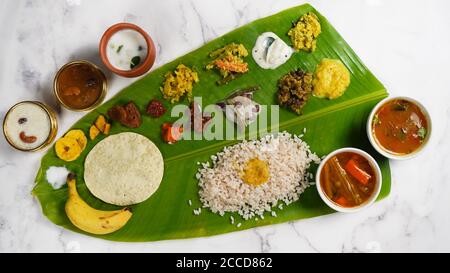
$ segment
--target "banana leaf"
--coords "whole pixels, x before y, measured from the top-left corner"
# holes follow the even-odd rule
[[[143,113],[149,101],[154,98],[162,99],[159,89],[164,79],[164,74],[175,69],[178,64],[182,63],[196,69],[199,74],[200,82],[194,86],[194,96],[202,96],[203,105],[213,104],[223,99],[234,90],[257,85],[262,89],[255,93],[254,100],[262,105],[276,104],[277,81],[285,74],[298,68],[313,72],[317,64],[324,58],[340,59],[351,72],[351,83],[344,95],[336,100],[321,99],[312,97],[304,108],[301,116],[285,109],[280,110],[278,129],[299,135],[307,128],[303,138],[318,155],[322,156],[338,148],[349,146],[361,148],[372,154],[377,160],[382,170],[383,182],[379,199],[386,197],[390,191],[390,171],[388,161],[372,150],[365,133],[365,123],[370,111],[376,103],[388,95],[385,88],[366,67],[350,47],[324,17],[311,6],[308,4],[288,9],[277,14],[252,22],[206,44],[200,48],[153,71],[120,92],[113,98],[86,115],[71,127],[84,130],[86,134],[99,114],[105,114],[110,107],[133,100]],[[195,177],[198,167],[197,162],[204,162],[225,146],[237,143],[239,140],[182,141],[170,146],[162,141],[160,129],[163,122],[173,122],[174,118],[167,114],[157,120],[143,114],[143,123],[138,129],[129,129],[114,122],[111,129],[111,134],[130,131],[142,134],[152,140],[162,152],[165,163],[165,170],[163,180],[157,192],[144,202],[133,206],[133,217],[123,228],[114,233],[100,236],[88,235],[115,241],[150,241],[207,236],[242,230],[265,225],[280,223],[328,214],[334,212],[323,203],[314,187],[308,188],[297,202],[276,211],[277,217],[268,216],[258,221],[244,221],[236,214],[227,213],[222,217],[205,209],[197,216],[193,214],[193,210],[202,206],[198,196],[198,182]],[[320,19],[322,32],[317,41],[317,49],[312,53],[300,52],[293,54],[289,61],[275,70],[265,70],[258,67],[251,56],[247,57],[249,72],[223,86],[217,86],[216,81],[220,79],[220,74],[205,70],[205,65],[209,62],[208,53],[232,42],[242,43],[250,52],[259,34],[271,30],[290,45],[287,33],[295,21],[306,12],[314,12]],[[54,190],[47,181],[45,173],[50,166],[64,166],[78,175],[77,187],[82,198],[93,207],[106,210],[118,208],[94,197],[87,188],[83,180],[83,164],[87,154],[104,136],[88,142],[87,147],[80,157],[72,162],[65,162],[59,159],[52,148],[43,156],[33,192],[41,204],[43,214],[55,224],[76,232],[85,233],[71,224],[64,211],[64,206],[67,199],[67,186]],[[229,222],[231,215],[242,224],[239,228]],[[192,206],[188,206],[188,200],[192,200]],[[165,102],[170,111],[171,105]]]

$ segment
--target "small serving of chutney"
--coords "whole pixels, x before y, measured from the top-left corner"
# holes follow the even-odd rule
[[[102,71],[98,67],[91,63],[86,61],[75,61],[64,65],[58,72],[55,78],[54,85],[55,94],[61,104],[67,108],[76,111],[80,111],[92,109],[102,101],[106,92],[106,78]]]

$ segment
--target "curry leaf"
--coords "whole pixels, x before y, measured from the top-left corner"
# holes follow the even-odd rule
[[[422,139],[424,139],[426,137],[427,131],[425,127],[421,127],[418,131],[417,135]]]
[[[406,111],[408,107],[408,105],[404,103],[398,102],[396,103],[395,103],[392,107],[394,111]]]
[[[138,65],[139,65],[139,64],[141,60],[140,56],[136,56],[132,58],[130,64],[130,68],[132,69]]]
[[[373,120],[373,126],[378,125],[382,124],[381,123],[380,119],[379,118],[378,114],[375,114]]]

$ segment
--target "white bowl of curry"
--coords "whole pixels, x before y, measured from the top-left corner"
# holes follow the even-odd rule
[[[373,147],[382,155],[390,159],[401,160],[409,159],[416,156],[426,145],[430,139],[432,126],[430,115],[424,106],[414,99],[407,97],[394,97],[387,98],[379,102],[373,109],[367,121],[367,135]]]
[[[339,149],[332,152],[325,157],[320,164],[316,173],[316,186],[321,199],[331,208],[340,212],[355,212],[371,205],[377,198],[381,190],[382,176],[379,166],[375,159],[365,151],[355,148],[348,147]]]

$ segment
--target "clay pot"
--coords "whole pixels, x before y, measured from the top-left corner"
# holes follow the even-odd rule
[[[125,77],[137,77],[142,75],[149,71],[155,62],[156,52],[155,46],[150,36],[141,28],[136,25],[129,23],[119,23],[112,26],[106,30],[101,39],[99,46],[100,57],[107,68],[116,74]],[[125,29],[130,29],[139,32],[143,36],[146,41],[147,45],[147,56],[141,64],[130,70],[121,70],[113,66],[109,61],[107,57],[107,47],[109,39],[117,32]]]

